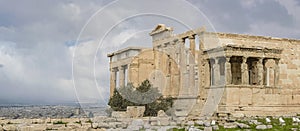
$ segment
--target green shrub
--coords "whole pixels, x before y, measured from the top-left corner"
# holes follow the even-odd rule
[[[132,84],[128,84],[128,85],[119,89],[119,91],[115,90],[114,91],[113,95],[109,100],[109,101],[108,105],[115,111],[126,111],[128,105],[129,106],[145,106],[145,109],[144,116],[157,116],[157,112],[160,110],[168,111],[167,110],[172,107],[173,103],[173,98],[171,97],[163,97],[162,95],[157,88],[153,88],[149,80],[144,80],[139,87],[135,88]]]

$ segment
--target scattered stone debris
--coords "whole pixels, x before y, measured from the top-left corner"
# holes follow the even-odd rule
[[[157,130],[162,130],[183,129],[189,131],[211,131],[227,129],[240,130],[262,130],[269,129],[274,130],[287,129],[286,127],[290,126],[290,130],[299,130],[298,120],[300,116],[294,116],[286,117],[288,116],[278,117],[240,117],[239,119],[231,118],[234,115],[228,115],[225,120],[224,117],[198,118],[200,117],[189,118],[189,119],[180,117],[178,120],[176,116],[168,116],[164,111],[160,110],[157,117],[146,117],[142,116],[143,108],[129,108],[131,115],[127,115],[127,111],[121,112],[111,112],[114,114],[110,117],[106,116],[95,116],[92,118],[85,117],[67,118],[47,118],[17,119],[13,119],[1,117],[0,120],[0,131],[3,130],[97,130],[106,131],[104,130],[118,131],[122,130],[131,131],[148,130],[146,131]]]

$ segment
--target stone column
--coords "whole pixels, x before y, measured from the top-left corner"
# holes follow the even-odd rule
[[[114,96],[113,95],[113,93],[116,87],[116,77],[117,69],[116,68],[112,68],[110,71],[110,97]]]
[[[119,75],[119,85],[120,87],[124,87],[125,85],[125,70],[124,66],[120,66],[119,69],[120,69],[119,72],[120,70]]]
[[[196,37],[192,36],[187,37],[189,38],[190,44],[190,51],[195,59],[195,38]]]
[[[242,77],[242,84],[247,85],[249,85],[249,79],[248,70],[248,66],[246,62],[247,62],[247,57],[242,57],[241,71]]]
[[[201,76],[205,76],[205,81],[203,81],[204,87],[209,87],[211,84],[211,71],[209,63],[210,65],[209,60],[210,59],[207,60],[203,59],[204,63],[203,62],[204,66],[204,70],[202,71],[204,71],[204,75]],[[198,78],[201,80],[201,77]],[[201,71],[198,72],[201,73]]]
[[[258,67],[258,85],[263,85],[263,75],[264,71],[263,66],[263,58],[258,58],[257,69]]]
[[[180,75],[180,90],[179,95],[182,96],[187,94],[188,92],[188,84],[189,82],[187,78],[188,78],[187,66],[185,45],[183,44],[185,44],[185,40],[181,38],[178,39],[178,40],[179,60],[178,65],[179,63]]]
[[[219,58],[215,58],[215,62],[213,66],[214,74],[214,85],[219,85],[220,77],[220,70],[219,61],[218,63]]]
[[[180,69],[181,72],[184,70],[185,73],[185,68],[183,68],[186,62],[186,58],[184,57],[186,57],[185,53],[186,55],[185,48],[185,40],[183,39],[178,39],[177,49],[178,57],[177,56],[178,61],[177,61],[180,67]]]
[[[275,71],[274,78],[274,86],[278,86],[279,84],[279,76],[280,72],[279,65],[279,60],[281,59],[276,58],[278,59],[274,59],[275,61],[275,68],[274,73]]]
[[[203,37],[199,37],[199,50],[201,54],[204,50],[204,38]]]
[[[194,94],[198,91],[195,90],[195,69],[194,71],[195,67],[194,64],[192,64],[190,65],[189,74],[189,80],[188,78],[189,84],[189,94]]]
[[[231,65],[230,60],[231,56],[227,56],[226,58],[225,65],[225,73],[226,81],[226,85],[228,85],[232,84],[232,78]]]

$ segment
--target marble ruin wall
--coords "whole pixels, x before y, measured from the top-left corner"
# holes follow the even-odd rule
[[[268,59],[262,56],[263,70],[254,72],[252,73],[262,73],[262,80],[261,86],[248,86],[252,83],[249,80],[249,84],[244,84],[238,87],[234,86],[228,86],[225,91],[223,99],[219,107],[219,112],[234,112],[236,113],[241,112],[248,115],[279,115],[288,114],[292,115],[299,112],[300,106],[300,100],[299,83],[300,85],[299,76],[299,70],[300,66],[299,59],[300,41],[286,39],[272,38],[266,37],[246,36],[248,35],[222,34],[220,32],[219,37],[223,44],[232,44],[237,45],[242,47],[271,48],[283,48],[279,59]],[[252,61],[249,58],[248,61]],[[276,75],[277,70],[279,72]],[[265,75],[269,73],[269,76]],[[254,69],[258,67],[254,67]]]
[[[108,55],[111,59],[110,65],[111,75],[111,94],[114,87],[123,86],[128,82],[132,82],[136,86],[144,80],[149,79],[155,88],[157,86],[164,96],[175,96],[182,99],[181,103],[186,103],[187,105],[180,105],[181,110],[186,110],[182,107],[193,109],[188,111],[199,115],[203,106],[209,102],[210,97],[220,97],[220,103],[217,108],[217,113],[242,113],[249,116],[256,115],[279,115],[299,113],[300,109],[300,79],[300,62],[299,58],[300,52],[300,40],[295,40],[235,34],[217,33],[206,32],[204,28],[192,30],[179,34],[172,34],[173,29],[159,24],[150,34],[153,41],[153,48],[148,49],[136,48],[130,48]],[[116,57],[133,51],[137,53],[115,61]],[[220,87],[225,90],[222,94],[209,95],[209,91],[219,92]],[[187,115],[187,111],[181,114]],[[188,107],[193,104],[195,107]]]

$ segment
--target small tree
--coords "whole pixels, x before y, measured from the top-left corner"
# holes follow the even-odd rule
[[[145,109],[144,116],[156,116],[158,111],[161,110],[167,111],[168,109],[172,107],[173,103],[173,98],[171,97],[163,97],[157,88],[153,88],[149,80],[146,80],[142,82],[140,86],[136,88],[131,84],[127,86],[120,88],[119,91],[115,90],[112,97],[110,99],[108,105],[110,105],[113,110],[118,111],[125,111],[128,105],[129,106],[145,106]]]
[[[123,98],[120,93],[116,90],[115,89],[113,95],[109,100],[108,106],[109,104],[113,110],[116,111],[126,111],[127,107],[127,106],[134,105],[133,103]]]

